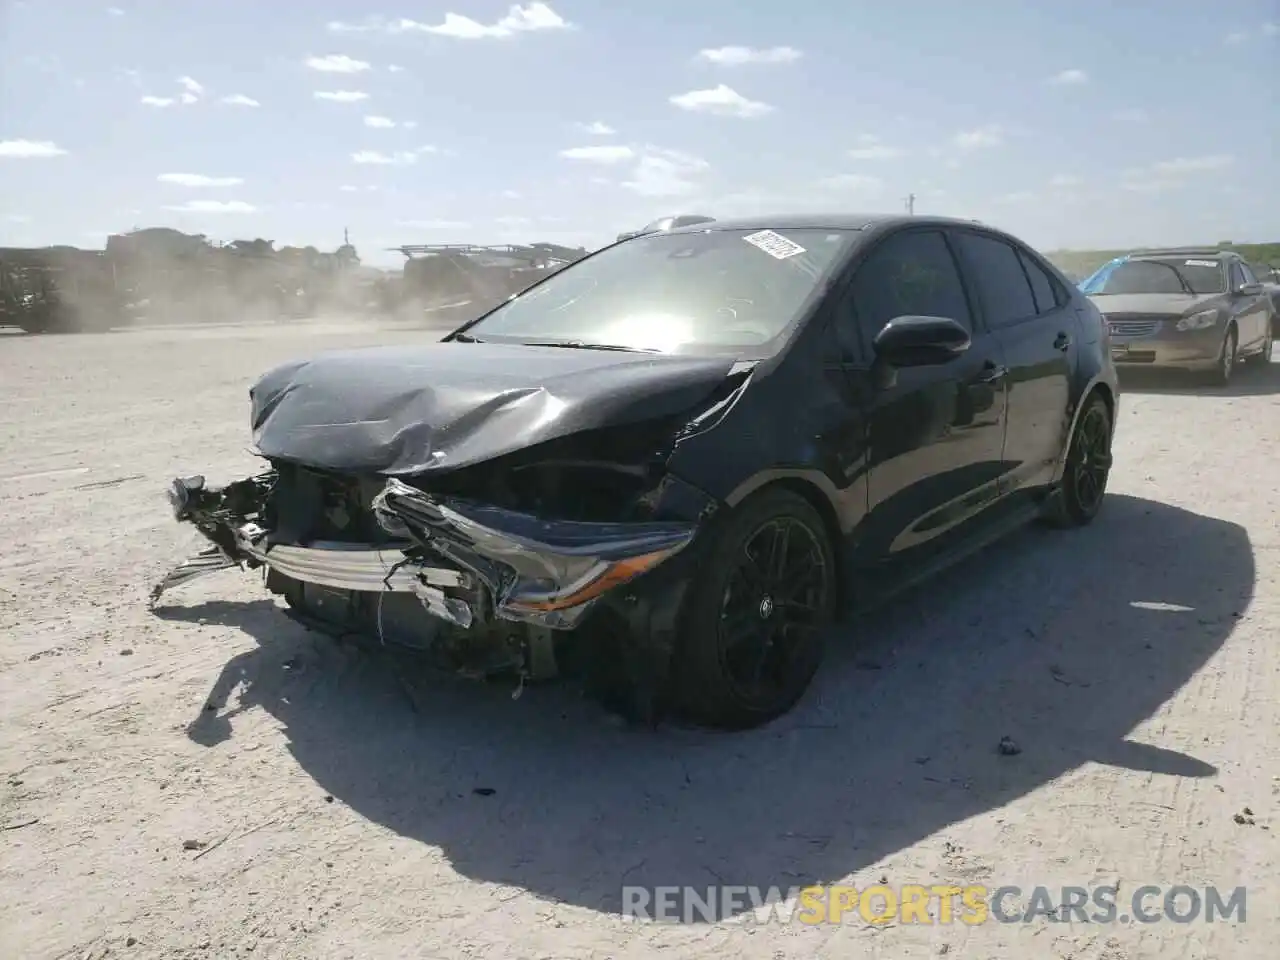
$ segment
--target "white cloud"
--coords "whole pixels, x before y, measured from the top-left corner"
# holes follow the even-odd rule
[[[30,216],[22,214],[8,214],[4,219],[8,222],[21,225],[22,224],[28,224],[32,222],[32,218]]]
[[[522,195],[519,191],[509,189],[501,191],[501,197],[505,199],[521,199]]]
[[[221,103],[234,106],[253,107],[260,107],[260,102],[252,98],[242,94],[233,94],[221,98]]]
[[[610,136],[615,134],[617,130],[601,121],[594,121],[589,123],[581,123],[577,124],[577,128],[581,131],[590,135],[603,136]]]
[[[1275,37],[1280,35],[1280,24],[1273,22],[1267,22],[1262,25],[1261,31],[1263,36],[1270,37]]]
[[[1176,176],[1180,175],[1218,170],[1231,166],[1234,162],[1234,158],[1228,154],[1207,155],[1209,156],[1177,158],[1152,164],[1152,169],[1156,174]]]
[[[860,146],[848,151],[848,155],[851,159],[863,161],[872,160],[886,160],[900,157],[906,152],[901,149],[884,144],[877,137],[870,135],[863,135],[858,138]]]
[[[359,23],[355,23],[344,21],[329,21],[326,25],[327,30],[334,33],[363,33],[386,29],[388,25],[383,17],[369,17]]]
[[[343,185],[338,188],[342,192],[352,193],[357,192],[377,192],[379,188],[375,185],[358,186],[354,185]]]
[[[471,18],[450,12],[445,13],[443,21],[438,24],[427,24],[407,19],[401,19],[391,23],[390,28],[393,32],[420,32],[465,40],[500,38],[510,37],[518,33],[563,29],[567,29],[572,26],[545,3],[535,2],[527,5],[513,5],[504,17],[492,24],[483,24]]]
[[[1234,159],[1231,155],[1219,154],[1197,157],[1186,157],[1157,162],[1145,167],[1127,169],[1123,171],[1120,186],[1126,191],[1152,194],[1177,189],[1184,186],[1188,176],[1221,170],[1233,165]]]
[[[391,153],[385,153],[377,151],[365,150],[352,153],[351,158],[354,163],[364,165],[378,165],[401,166],[417,163],[418,151],[399,151]]]
[[[709,169],[710,165],[703,159],[683,152],[655,147],[645,147],[629,179],[622,184],[625,188],[642,196],[657,197],[671,197],[688,195],[697,189],[695,178]]]
[[[183,76],[178,79],[178,83],[183,87],[184,91],[194,97],[200,97],[205,91],[205,87],[189,76]]]
[[[801,58],[803,52],[790,46],[778,46],[767,48],[754,48],[743,46],[722,46],[724,47],[702,49],[698,54],[698,58],[719,65],[732,66],[748,64],[766,64],[791,63]]]
[[[125,11],[121,8],[112,6],[105,9],[108,15],[116,17],[121,17],[125,15]]]
[[[1147,193],[1151,194],[1164,192],[1178,187],[1182,185],[1180,181],[1168,180],[1133,179],[1121,183],[1122,188],[1128,191],[1140,193]]]
[[[341,103],[350,103],[359,102],[368,99],[369,95],[361,91],[354,91],[340,90],[338,91],[316,91],[313,95],[315,99]]]
[[[157,180],[162,183],[188,187],[224,187],[237,186],[244,183],[243,179],[238,177],[212,177],[204,175],[185,173],[169,173],[158,175]]]
[[[1050,178],[1049,185],[1056,188],[1065,188],[1079,185],[1081,182],[1079,178],[1075,176],[1066,174],[1057,174]]]
[[[961,150],[968,151],[998,146],[1003,143],[1003,131],[1000,126],[992,124],[970,130],[957,133],[953,139],[953,144]]]
[[[171,97],[161,97],[149,95],[145,95],[140,98],[140,102],[145,105],[160,108],[171,106],[177,101]]]
[[[34,141],[22,139],[0,141],[0,159],[38,159],[49,158],[66,155],[67,151],[50,141]]]
[[[668,101],[682,110],[725,116],[729,116],[747,119],[760,117],[773,111],[774,107],[765,103],[748,99],[726,85],[721,84],[714,88],[690,91],[686,93],[671,96]]]
[[[388,72],[393,73],[400,73],[405,69],[401,66],[394,64],[392,64],[387,67]]]
[[[393,128],[397,125],[395,121],[387,117],[372,115],[364,116],[364,125],[371,128],[382,129],[388,129]]]
[[[180,205],[168,206],[168,210],[187,213],[241,213],[245,214],[256,212],[257,208],[250,204],[240,201],[192,200]]]
[[[607,164],[617,163],[629,160],[635,157],[635,151],[631,147],[624,145],[600,145],[570,148],[560,151],[560,156],[565,159]]]
[[[1224,42],[1230,45],[1235,45],[1245,42],[1248,38],[1248,33],[1241,31],[1237,31],[1229,34],[1225,37]]]
[[[1063,86],[1068,86],[1081,85],[1087,83],[1089,78],[1086,72],[1082,70],[1073,68],[1064,70],[1050,78],[1049,82],[1054,85]]]
[[[306,59],[305,64],[308,68],[321,72],[351,74],[369,70],[371,65],[367,62],[355,59],[342,54],[333,54],[324,56],[312,56]]]
[[[180,102],[189,105],[198,102],[199,97],[195,94],[188,92],[183,92],[180,96]]]
[[[405,129],[411,130],[416,129],[418,125],[417,121],[410,120],[401,122],[400,126]],[[434,152],[435,148],[432,148],[429,152]]]
[[[820,182],[822,186],[829,189],[848,192],[865,193],[877,193],[883,189],[884,184],[881,178],[857,174],[844,174],[826,178]]]

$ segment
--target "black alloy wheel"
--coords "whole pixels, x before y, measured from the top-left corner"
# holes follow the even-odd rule
[[[801,698],[821,662],[825,631],[834,616],[837,587],[835,555],[821,517],[803,497],[784,489],[770,489],[742,505],[719,531],[699,568],[706,571],[689,597],[680,653],[680,675],[683,705],[694,718],[714,727],[741,729],[757,726],[784,714]]]
[[[1070,440],[1061,486],[1050,500],[1047,518],[1057,526],[1074,527],[1086,525],[1096,516],[1102,505],[1113,459],[1111,450],[1112,428],[1110,413],[1104,400],[1096,393],[1090,395],[1081,411]]]

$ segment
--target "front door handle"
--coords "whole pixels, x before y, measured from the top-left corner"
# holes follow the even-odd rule
[[[986,384],[995,383],[1005,378],[1009,370],[1005,367],[989,361],[984,365],[983,372],[976,378],[976,382]]]
[[[1071,339],[1067,333],[1063,332],[1059,332],[1052,346],[1058,351],[1065,351],[1070,347]]]

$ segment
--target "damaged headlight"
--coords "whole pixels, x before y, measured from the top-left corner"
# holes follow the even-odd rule
[[[388,532],[403,530],[422,547],[470,571],[489,587],[499,616],[544,623],[553,627],[567,626],[580,617],[588,604],[658,566],[690,543],[697,525],[683,522],[611,523],[547,520],[497,507],[443,501],[392,478],[372,502],[376,519]]]
[[[513,610],[534,613],[546,613],[571,609],[585,604],[652,569],[675,553],[680,547],[673,547],[619,560],[596,562],[584,575],[563,588],[539,592],[527,589],[513,593],[507,605]]]

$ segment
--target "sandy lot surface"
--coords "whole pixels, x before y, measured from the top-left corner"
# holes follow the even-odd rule
[[[334,323],[0,340],[0,953],[13,958],[591,958],[1024,958],[1220,960],[1274,956],[1280,876],[1280,520],[1280,363],[1246,373],[1224,394],[1175,385],[1125,395],[1109,503],[1093,528],[1068,534],[1029,529],[854,629],[799,709],[768,729],[737,736],[621,728],[565,688],[497,689],[423,675],[401,660],[351,651],[285,620],[255,578],[229,571],[179,589],[154,614],[145,607],[148,586],[197,542],[169,519],[162,489],[171,475],[202,470],[218,483],[247,473],[246,386],[272,363],[320,348],[422,339],[425,334]],[[624,924],[618,917],[622,885],[878,883],[1120,886],[1120,906],[1142,884],[1249,887],[1246,923],[892,925]],[[996,751],[1005,735],[1022,747],[1015,757]]]

